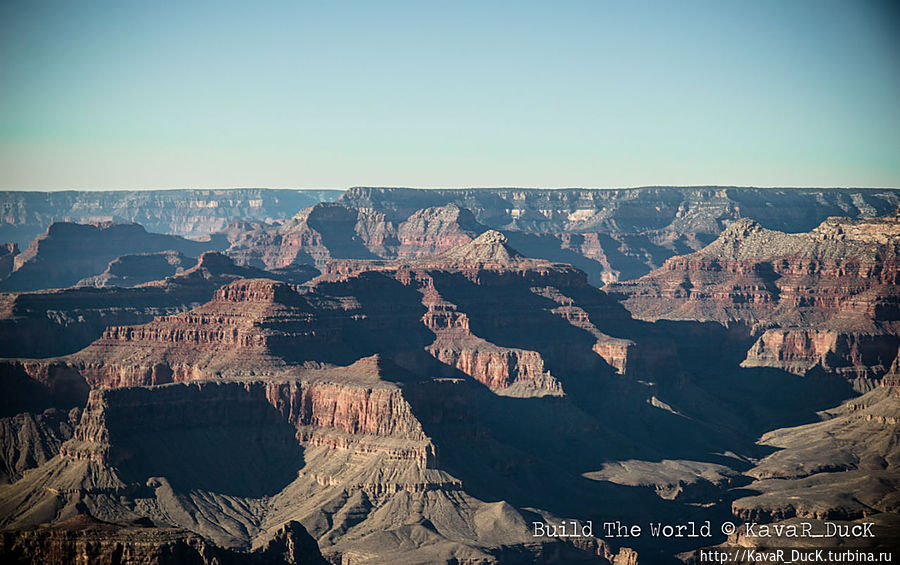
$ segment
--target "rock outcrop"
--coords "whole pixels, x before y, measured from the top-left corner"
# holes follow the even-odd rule
[[[85,225],[70,223],[54,223],[48,228],[46,233],[33,241],[25,251],[15,256],[13,271],[0,284],[0,292],[24,291],[72,286],[82,279],[103,273],[111,261],[123,255],[149,253],[171,250],[195,257],[206,251],[217,250],[217,243],[192,241],[180,237],[146,232],[139,224],[120,224],[110,223]]]
[[[450,231],[484,231],[472,227],[473,219],[481,226],[502,231],[510,237],[517,249],[532,257],[573,264],[586,272],[595,285],[636,278],[661,265],[668,257],[698,250],[718,236],[727,225],[742,218],[753,218],[769,229],[793,232],[809,231],[829,216],[869,217],[887,213],[900,206],[900,192],[889,190],[769,189],[720,187],[655,187],[601,190],[577,189],[553,190],[531,189],[473,189],[427,190],[356,187],[345,192],[338,201],[361,212],[357,232],[366,242],[363,217],[379,217],[379,224],[401,227],[403,241],[417,241],[429,248],[426,224],[419,218],[428,211],[453,206],[467,212]],[[394,254],[373,250],[381,258],[394,258]]]
[[[790,234],[767,229],[749,218],[734,223],[715,241],[697,253],[670,258],[663,267],[636,281],[607,285],[606,290],[620,299],[634,316],[648,320],[694,320],[747,325],[760,337],[747,353],[744,367],[772,367],[803,375],[816,368],[845,375],[864,390],[888,370],[900,345],[900,294],[897,289],[900,278],[900,216],[896,214],[865,220],[829,219],[809,233]]]
[[[131,287],[148,282],[160,280],[180,273],[196,264],[196,259],[189,258],[176,251],[161,251],[163,252],[125,255],[117,258],[110,262],[105,271],[98,275],[84,279],[78,282],[78,286],[87,286],[104,287],[108,286]]]
[[[0,295],[0,357],[49,357],[71,353],[84,347],[101,336],[106,328],[113,325],[137,324],[151,320],[155,317],[184,311],[208,301],[220,286],[236,280],[264,276],[299,282],[311,279],[318,272],[310,266],[297,266],[275,273],[235,265],[228,257],[215,252],[207,252],[200,256],[197,264],[179,274],[132,288],[106,287],[99,288],[81,287],[58,290]]]
[[[11,532],[0,532],[0,555],[6,563],[43,563],[49,565],[64,565],[81,562],[108,565],[168,564],[187,563],[202,565],[327,565],[314,541],[299,523],[289,522],[280,529],[266,547],[247,553],[220,548],[190,531],[176,528],[159,528],[146,518],[127,523],[112,523],[96,519],[88,513],[82,513],[60,523]]]

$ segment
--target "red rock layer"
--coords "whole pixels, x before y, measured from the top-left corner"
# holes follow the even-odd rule
[[[329,273],[304,290],[285,283],[261,279],[238,281],[218,290],[212,301],[192,311],[159,319],[141,326],[110,327],[101,339],[73,358],[93,387],[141,386],[224,376],[249,376],[280,373],[290,367],[321,363],[346,364],[355,360],[352,351],[377,351],[403,359],[424,352],[499,392],[524,382],[533,394],[561,394],[561,389],[541,353],[533,349],[491,343],[492,335],[479,335],[469,327],[470,308],[477,308],[480,320],[490,310],[490,332],[506,333],[528,327],[533,334],[541,331],[531,309],[540,308],[593,337],[593,355],[624,373],[632,342],[604,335],[590,323],[589,315],[564,293],[582,293],[589,289],[584,273],[566,265],[525,258],[507,246],[506,238],[497,232],[488,232],[466,244],[432,257],[394,262],[345,262],[344,273]],[[473,303],[461,306],[442,294],[457,287],[454,277],[462,277],[471,288]],[[525,291],[520,305],[509,308],[507,296]],[[562,360],[567,343],[554,345]]]
[[[867,220],[830,219],[808,234],[788,234],[767,230],[747,219],[735,223],[714,242],[699,252],[667,260],[664,266],[635,282],[607,285],[608,292],[620,298],[635,317],[651,320],[662,319],[739,322],[754,326],[761,336],[748,353],[744,366],[771,366],[802,374],[816,367],[862,379],[882,376],[894,357],[900,326],[900,235],[900,216],[895,215]]]
[[[122,439],[138,434],[151,434],[167,430],[188,430],[210,426],[227,428],[235,426],[252,429],[276,428],[281,421],[295,428],[297,439],[311,445],[327,445],[332,448],[353,450],[363,453],[385,453],[396,459],[407,459],[427,464],[435,459],[434,448],[401,389],[388,383],[373,383],[369,386],[351,381],[336,382],[314,378],[234,382],[222,381],[173,385],[150,389],[141,387],[92,391],[72,440],[62,445],[60,453],[63,457],[117,465],[132,456]],[[428,398],[433,405],[428,413],[432,424],[444,418],[453,418],[452,413],[442,408],[446,401],[459,408],[460,400],[457,394],[433,397],[432,391],[422,389],[412,393],[415,399]]]

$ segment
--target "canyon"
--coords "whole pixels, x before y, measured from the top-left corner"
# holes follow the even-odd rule
[[[102,191],[66,191],[50,192],[28,191],[0,191],[0,241],[16,242],[23,250],[30,241],[45,231],[52,223],[63,222],[82,224],[104,222],[140,224],[149,232],[196,238],[222,231],[233,221],[256,222],[269,222],[288,217],[300,209],[324,201],[336,199],[342,192],[337,190],[302,190],[245,188],[246,189]]]
[[[222,563],[678,563],[676,555],[713,543],[750,543],[718,534],[713,540],[603,539],[597,524],[722,520],[788,523],[792,520],[874,520],[879,547],[890,547],[897,524],[900,303],[897,296],[900,192],[890,190],[707,188],[614,190],[430,190],[358,188],[277,218],[252,216],[209,226],[198,248],[124,249],[95,263],[67,287],[0,294],[0,378],[6,392],[0,404],[0,554],[13,560],[61,562],[74,552],[94,551],[94,559],[158,562],[163,554]],[[578,538],[534,536],[533,524],[572,521],[595,524],[594,535]]]
[[[745,367],[770,367],[801,375],[816,371],[839,374],[852,381],[862,393],[870,389],[889,371],[900,346],[900,261],[900,213],[860,220],[830,218],[808,233],[792,234],[766,229],[749,218],[734,223],[710,245],[695,253],[669,259],[661,268],[637,280],[607,285],[604,289],[620,301],[635,317],[646,320],[695,320],[748,326],[752,334],[758,336],[741,365]]]

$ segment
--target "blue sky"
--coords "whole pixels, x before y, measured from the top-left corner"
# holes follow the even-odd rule
[[[653,185],[832,186],[900,187],[900,11],[890,2],[816,1],[352,2],[127,2],[51,2],[6,0],[0,4],[0,189],[111,189],[205,187],[491,186],[606,187]]]

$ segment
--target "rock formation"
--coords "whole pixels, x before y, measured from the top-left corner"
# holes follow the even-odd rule
[[[659,223],[661,210],[641,209],[645,198],[691,197],[685,190],[643,189],[620,196],[590,196],[610,208],[605,219],[583,212],[572,217],[537,212],[593,191],[514,191],[410,193],[413,203],[373,189],[366,202],[317,205],[283,223],[235,227],[230,255],[237,261],[270,268],[236,267],[225,255],[209,253],[185,273],[132,288],[84,288],[6,296],[5,307],[16,325],[30,300],[37,318],[74,318],[105,310],[108,322],[88,346],[51,359],[9,359],[1,362],[3,467],[8,484],[0,485],[0,525],[5,546],[59,554],[89,538],[99,560],[110,551],[133,551],[125,540],[157,535],[162,547],[207,545],[203,555],[292,561],[313,539],[331,562],[408,563],[672,563],[676,554],[725,539],[601,538],[601,522],[772,520],[867,517],[889,526],[895,517],[897,377],[896,219],[830,220],[808,233],[789,234],[740,218],[700,252],[670,259],[664,267],[633,283],[608,286],[625,305],[591,284],[584,270],[524,254],[519,241],[548,249],[555,240],[581,252],[615,225],[641,245],[660,235],[683,227],[700,247],[707,219],[744,213],[726,207],[740,195],[752,211],[756,192],[712,192],[709,216],[689,202],[677,222]],[[108,305],[73,308],[78,291],[123,298],[153,292],[172,296],[196,287],[208,294],[197,302],[121,323]],[[112,545],[94,544],[92,521],[62,544],[46,532],[82,514],[107,524]],[[570,540],[534,535],[533,522],[558,523],[594,521],[594,535]],[[833,200],[866,215],[894,193],[889,190]],[[303,264],[319,264],[322,274],[305,281]],[[799,211],[784,222],[807,222],[816,212]],[[659,256],[688,245],[675,237]],[[831,202],[821,190],[799,198]],[[502,224],[517,209],[515,226]],[[580,221],[594,231],[573,232]]]
[[[742,365],[746,367],[775,367],[800,375],[818,369],[844,375],[862,390],[872,386],[872,380],[886,373],[900,348],[900,261],[900,215],[896,214],[864,220],[830,218],[809,233],[791,234],[765,229],[757,222],[745,218],[731,225],[715,241],[697,253],[670,258],[661,268],[636,281],[607,285],[606,290],[620,299],[634,316],[647,320],[693,320],[745,325],[759,336]]]
[[[744,217],[754,218],[769,228],[801,231],[810,229],[830,215],[869,216],[890,211],[900,203],[897,191],[775,190],[701,187],[697,188],[648,188],[621,190],[558,190],[494,189],[436,190],[353,188],[343,194],[336,205],[320,205],[302,212],[284,224],[246,231],[229,251],[240,263],[269,268],[300,262],[324,268],[329,260],[368,258],[392,259],[435,254],[464,243],[488,229],[502,230],[525,255],[572,264],[585,271],[594,285],[636,278],[661,265],[667,258],[699,249],[714,239],[730,223]]]
[[[479,224],[506,233],[518,249],[529,256],[573,264],[586,272],[594,285],[636,278],[661,265],[667,258],[699,249],[717,237],[728,224],[742,218],[753,218],[767,228],[793,232],[808,231],[829,216],[865,217],[888,213],[900,206],[900,193],[890,190],[766,189],[717,187],[654,187],[604,190],[480,189],[428,190],[356,187],[345,192],[338,201],[361,212],[361,216],[380,217],[382,223],[422,230],[415,216],[426,210],[452,205],[470,212]],[[457,222],[466,231],[471,220],[465,218]],[[391,258],[395,255],[374,252],[383,258]],[[357,231],[365,239],[364,230]]]
[[[96,519],[88,513],[81,513],[61,523],[12,532],[0,532],[0,555],[6,563],[43,563],[49,565],[66,565],[77,562],[86,562],[107,565],[154,563],[164,564],[189,563],[202,565],[326,565],[314,541],[299,523],[293,522],[285,524],[273,537],[266,546],[249,553],[227,550],[214,545],[188,530],[173,528],[159,528],[146,518],[127,523],[111,523]]]
[[[78,282],[78,286],[88,286],[103,287],[107,286],[130,287],[152,281],[161,280],[180,273],[196,264],[196,259],[189,258],[176,251],[162,251],[153,253],[123,255],[110,262],[105,271],[98,275],[84,279]]]
[[[579,544],[551,538],[535,538],[524,515],[507,503],[487,503],[470,494],[442,462],[441,445],[447,445],[452,467],[458,447],[473,441],[493,445],[479,419],[485,397],[564,398],[566,383],[553,373],[616,372],[592,347],[603,335],[565,293],[595,297],[583,306],[621,316],[623,311],[604,301],[575,268],[522,257],[499,233],[489,231],[465,245],[428,258],[354,266],[341,275],[323,276],[302,287],[268,279],[244,279],[222,286],[205,305],[138,326],[113,326],[85,350],[58,360],[93,388],[73,437],[59,446],[57,455],[0,492],[0,513],[9,527],[22,528],[55,516],[72,516],[79,501],[101,519],[119,523],[144,515],[161,524],[190,529],[225,547],[262,547],[265,533],[293,520],[303,523],[329,555],[355,559],[366,554],[397,562],[507,560],[515,553],[527,561],[541,555],[567,555],[565,561],[606,562],[632,554],[592,537]],[[548,325],[559,334],[539,349],[528,348]]]
[[[103,273],[111,261],[124,255],[139,253],[150,253],[171,250],[196,257],[205,251],[215,249],[215,244],[188,240],[178,237],[146,232],[142,226],[135,224],[109,224],[86,225],[66,223],[53,223],[45,234],[35,239],[25,251],[15,256],[13,271],[0,284],[0,291],[6,292],[69,287],[82,279]]]
[[[266,276],[300,283],[313,277],[318,272],[310,266],[297,266],[274,273],[236,265],[227,257],[215,252],[207,252],[200,257],[196,265],[179,274],[157,281],[142,284],[132,288],[106,287],[97,288],[87,287],[0,295],[0,356],[13,357],[47,357],[71,353],[84,347],[102,335],[105,328],[112,325],[136,324],[151,320],[155,317],[184,311],[207,301],[220,286],[239,279]]]
[[[236,219],[248,221],[269,221],[291,217],[299,210],[321,201],[333,200],[341,194],[336,190],[287,190],[249,188],[233,189],[109,191],[20,192],[8,191],[0,192],[0,241],[13,241],[23,247],[46,230],[54,222],[88,223],[97,222],[141,223],[149,232],[170,234],[196,238],[223,231],[229,223]]]

